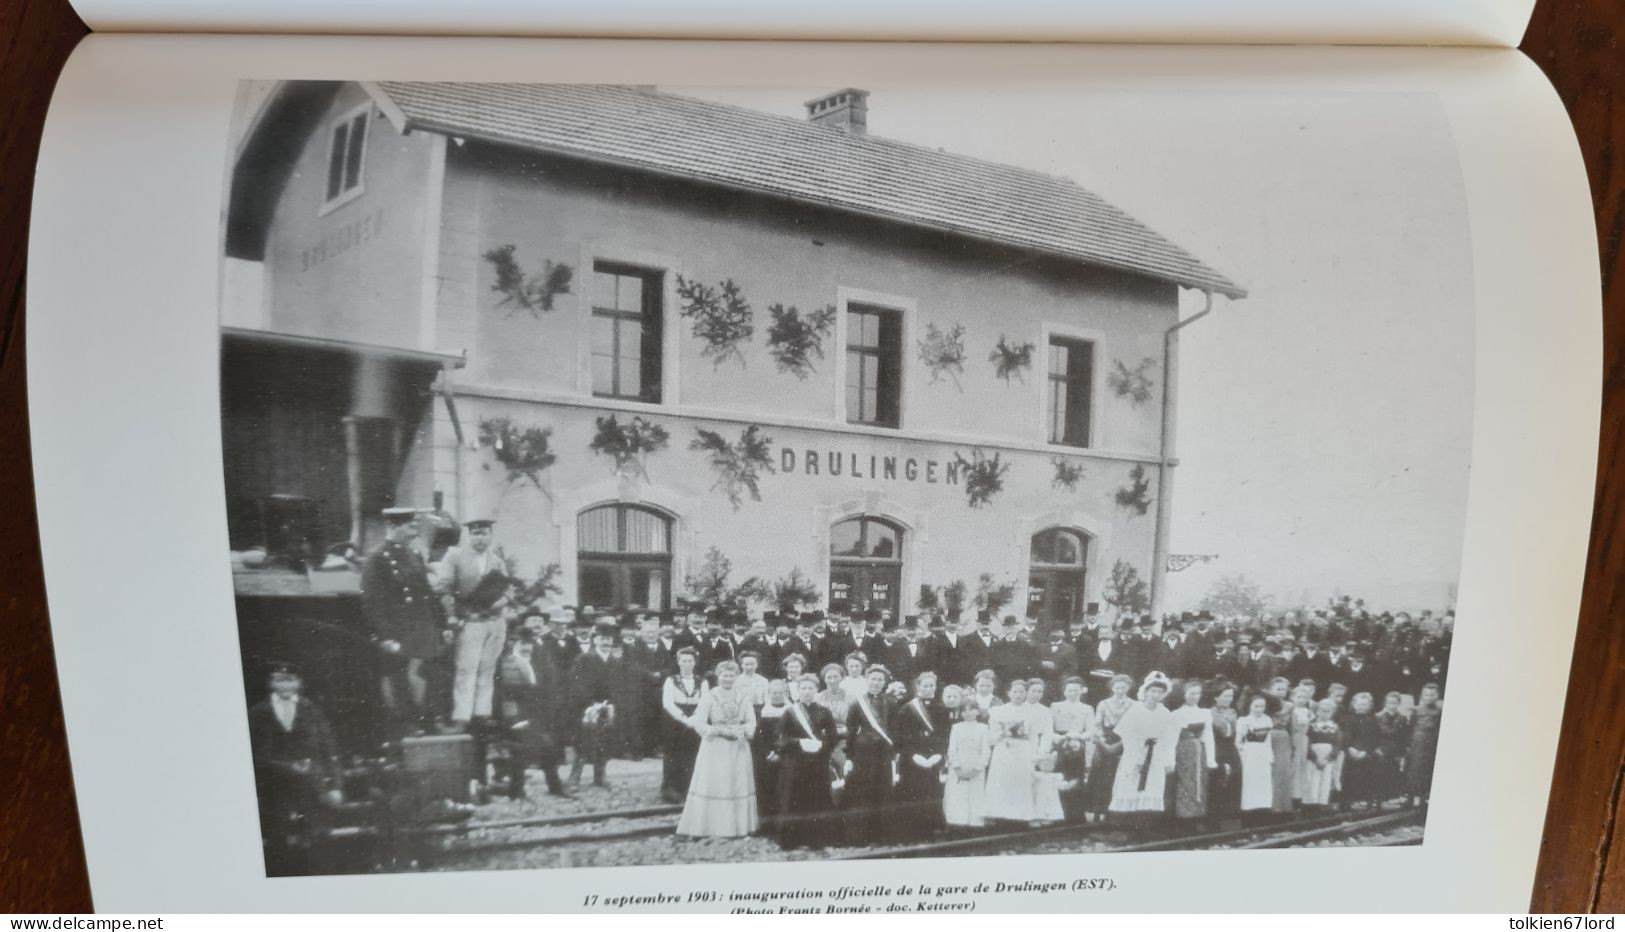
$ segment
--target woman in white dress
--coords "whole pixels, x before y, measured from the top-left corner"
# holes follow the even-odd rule
[[[842,683],[842,688],[846,695],[848,703],[854,702],[868,692],[868,682],[866,677],[867,661],[864,655],[859,652],[854,652],[847,655],[844,661],[846,676]]]
[[[993,707],[999,705],[1000,701],[995,693],[996,675],[990,670],[984,670],[978,672],[975,676],[973,691],[966,700],[967,704],[975,705],[983,714],[984,720]]]
[[[975,703],[966,701],[960,705],[960,720],[951,728],[945,768],[944,815],[949,826],[978,827],[985,825],[985,795],[987,772],[991,751],[988,726],[982,719],[982,714]]]
[[[1034,733],[1034,718],[1026,702],[1027,686],[1025,680],[1015,679],[1007,686],[1007,702],[991,708],[988,721],[992,748],[989,760],[986,793],[986,818],[1028,822],[1036,821],[1034,774],[1037,751],[1037,737]]]
[[[1174,763],[1176,739],[1179,733],[1171,712],[1162,704],[1171,683],[1161,673],[1153,672],[1147,676],[1139,691],[1138,701],[1126,711],[1116,727],[1116,735],[1122,744],[1122,753],[1114,780],[1110,811],[1119,813],[1164,812],[1167,775]]]
[[[1275,720],[1268,714],[1269,698],[1263,695],[1254,695],[1249,702],[1248,714],[1237,721],[1235,739],[1239,753],[1241,772],[1241,789],[1240,808],[1244,813],[1271,809],[1274,803],[1273,771],[1274,755],[1270,734]]]
[[[1305,806],[1328,807],[1333,792],[1340,788],[1341,763],[1343,755],[1344,737],[1341,728],[1333,718],[1339,706],[1335,700],[1327,697],[1314,706],[1316,718],[1307,727],[1308,750],[1304,768],[1305,793],[1302,800]]]
[[[735,687],[741,668],[730,659],[715,666],[717,685],[703,697],[688,724],[700,737],[700,746],[688,792],[676,834],[695,837],[737,837],[752,834],[759,824],[750,742],[757,725],[749,698]]]
[[[1051,708],[1042,704],[1046,684],[1042,679],[1032,678],[1027,681],[1028,689],[1028,700],[1026,704],[1037,746],[1033,778],[1034,784],[1034,820],[1040,822],[1057,822],[1065,818],[1061,797],[1062,776],[1057,765],[1056,732],[1054,716]]]

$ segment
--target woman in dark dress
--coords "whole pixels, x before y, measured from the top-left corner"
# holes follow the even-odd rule
[[[922,672],[915,677],[913,697],[898,710],[893,720],[892,735],[896,742],[898,778],[893,815],[896,839],[905,841],[925,839],[943,828],[943,787],[941,776],[950,728],[935,700],[937,681],[934,673]]]
[[[796,700],[781,719],[779,744],[777,752],[779,775],[777,837],[783,847],[790,848],[830,846],[838,841],[838,826],[833,819],[834,803],[831,791],[830,756],[840,739],[833,716],[818,700],[819,682],[817,677],[806,673],[795,682]]]
[[[667,678],[662,688],[662,706],[665,713],[663,742],[662,797],[667,803],[681,803],[686,799],[700,743],[700,736],[688,723],[708,689],[706,681],[696,673],[698,653],[693,647],[683,647],[676,652],[678,673]]]
[[[843,802],[846,818],[846,840],[849,845],[866,845],[884,841],[892,801],[897,748],[891,733],[896,710],[885,694],[889,676],[884,666],[870,666],[865,676],[867,689],[854,699],[848,713],[847,761]]]
[[[1342,718],[1344,753],[1341,777],[1341,807],[1346,808],[1359,803],[1367,803],[1376,808],[1379,796],[1375,776],[1376,771],[1374,754],[1379,736],[1377,722],[1371,711],[1373,701],[1370,693],[1360,692],[1353,696],[1349,713]]]
[[[785,716],[788,711],[788,688],[783,680],[771,680],[768,685],[764,704],[757,713],[757,730],[750,742],[756,786],[758,814],[764,834],[774,834],[779,813],[780,759],[776,752],[780,747]]]
[[[1216,818],[1230,818],[1238,814],[1240,805],[1241,762],[1236,737],[1238,714],[1235,704],[1237,690],[1234,684],[1222,682],[1215,685],[1213,690],[1212,725],[1218,765],[1211,776],[1209,812]]]

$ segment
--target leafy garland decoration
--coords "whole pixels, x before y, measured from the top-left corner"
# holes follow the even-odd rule
[[[546,260],[541,275],[527,276],[513,255],[516,248],[512,243],[483,252],[482,257],[493,265],[497,278],[490,289],[503,295],[497,306],[512,306],[506,317],[510,318],[521,310],[526,311],[539,320],[539,311],[552,312],[557,295],[571,293],[573,270],[568,264]]]
[[[1131,370],[1120,360],[1114,360],[1114,369],[1107,377],[1108,383],[1118,396],[1130,399],[1135,406],[1150,400],[1153,394],[1153,381],[1149,372],[1158,363],[1155,357],[1147,356]]]
[[[750,340],[754,332],[753,313],[740,288],[732,279],[725,279],[714,288],[701,282],[677,275],[676,291],[682,303],[681,316],[693,321],[691,333],[704,344],[700,352],[717,367],[730,358],[736,359],[742,367],[746,364],[738,345]]]
[[[736,512],[741,508],[745,492],[749,494],[752,500],[760,501],[759,478],[762,471],[776,473],[770,451],[771,437],[761,436],[759,425],[752,424],[742,432],[738,441],[731,443],[718,433],[701,428],[696,428],[697,436],[690,444],[690,448],[708,454],[710,464],[719,477],[713,488],[723,488]]]
[[[997,343],[987,359],[995,365],[995,375],[1008,383],[1013,375],[1019,381],[1025,384],[1024,370],[1031,367],[1036,344],[1029,342],[1015,344],[1007,342],[1006,336],[1001,333]]]
[[[959,452],[955,451],[955,466],[964,482],[969,506],[974,509],[989,504],[994,496],[1003,490],[1003,478],[1011,466],[1001,461],[1001,454],[996,451],[992,458],[987,458],[980,449],[974,449],[972,459],[968,460]]]
[[[965,327],[956,323],[945,332],[934,323],[929,323],[926,329],[925,338],[918,343],[919,357],[931,372],[930,383],[935,384],[944,375],[948,375],[962,392],[959,376],[964,371],[965,351],[964,341]]]
[[[794,305],[786,306],[776,303],[767,308],[772,320],[767,335],[767,344],[779,371],[793,374],[799,379],[805,379],[814,371],[813,358],[824,359],[823,341],[833,330],[837,314],[836,306],[829,305],[802,315]]]
[[[669,434],[665,428],[640,416],[633,416],[629,422],[623,425],[612,415],[595,418],[596,432],[589,448],[596,453],[608,456],[613,460],[613,471],[620,475],[633,475],[647,479],[646,456],[668,446]]]
[[[496,460],[507,472],[506,480],[509,484],[521,479],[529,480],[539,490],[545,491],[539,475],[556,463],[556,456],[550,449],[551,429],[531,427],[519,428],[508,417],[493,417],[480,420],[478,440],[479,445],[491,450]]]
[[[1052,489],[1059,491],[1075,492],[1079,483],[1084,476],[1085,470],[1082,464],[1070,462],[1060,457],[1055,457],[1051,460],[1054,471],[1052,479]]]
[[[1136,464],[1129,472],[1130,485],[1119,488],[1114,495],[1118,506],[1139,515],[1145,515],[1153,500],[1148,496],[1149,480],[1144,464]]]

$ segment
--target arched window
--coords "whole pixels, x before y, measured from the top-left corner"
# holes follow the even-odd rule
[[[626,504],[610,504],[591,508],[580,513],[577,520],[578,577],[577,600],[582,605],[597,608],[662,610],[669,608],[672,522],[666,514],[645,506]]]
[[[829,602],[831,610],[836,612],[891,611],[894,617],[899,617],[904,528],[885,519],[863,516],[840,521],[831,527],[831,584]]]
[[[1085,607],[1086,572],[1089,540],[1085,534],[1068,528],[1049,528],[1036,533],[1031,539],[1027,616],[1039,620],[1046,629],[1052,624],[1067,625],[1073,620],[1082,617]]]

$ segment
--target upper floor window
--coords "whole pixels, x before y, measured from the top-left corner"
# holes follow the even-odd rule
[[[873,306],[850,304],[847,311],[846,380],[846,412],[848,422],[896,428],[899,424],[902,353],[901,316],[897,311]]]
[[[662,347],[662,276],[660,272],[609,262],[596,262],[594,266],[592,293],[592,350],[591,359],[592,391],[595,396],[659,403],[661,399]]]
[[[1051,337],[1048,346],[1048,440],[1052,443],[1083,447],[1090,445],[1094,344],[1085,340],[1057,337]]]
[[[339,118],[332,128],[324,207],[361,193],[364,158],[371,108],[370,103]]]

